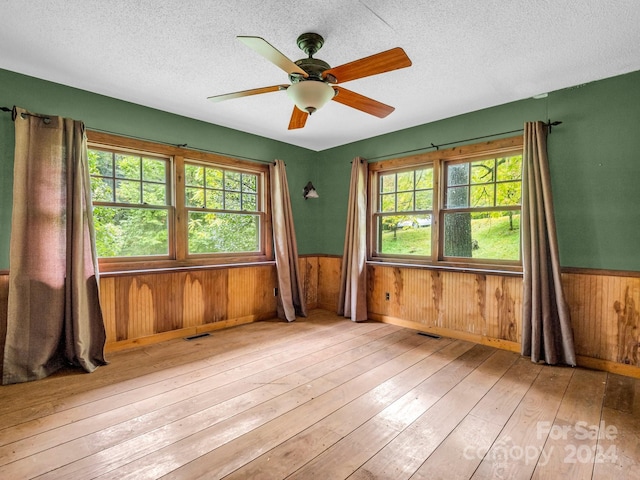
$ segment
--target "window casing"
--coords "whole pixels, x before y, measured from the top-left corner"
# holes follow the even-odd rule
[[[422,264],[445,267],[514,270],[521,270],[520,243],[520,225],[522,136],[427,153],[410,157],[371,163],[369,167],[369,261],[375,261]]]
[[[268,189],[268,164],[233,159],[213,154],[91,131],[87,135],[98,254],[102,271],[166,268],[268,261],[272,260],[270,213],[266,193]]]

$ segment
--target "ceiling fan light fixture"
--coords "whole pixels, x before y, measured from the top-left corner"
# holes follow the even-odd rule
[[[296,82],[287,88],[288,95],[299,109],[311,114],[324,106],[330,100],[335,96],[335,90],[328,84],[322,81],[312,80]]]

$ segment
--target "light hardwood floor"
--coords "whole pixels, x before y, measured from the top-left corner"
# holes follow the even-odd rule
[[[640,381],[587,369],[536,365],[516,354],[458,340],[430,338],[408,329],[372,322],[357,324],[317,309],[306,318],[290,324],[277,321],[261,322],[223,330],[193,341],[176,340],[109,355],[110,364],[89,375],[68,370],[38,382],[0,387],[0,478],[83,479],[203,478],[378,479],[558,478],[585,479],[640,478]]]

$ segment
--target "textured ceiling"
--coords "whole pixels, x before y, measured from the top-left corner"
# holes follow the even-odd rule
[[[313,149],[318,150],[429,122],[640,69],[640,0],[429,0],[325,0],[319,1],[213,0],[48,0],[44,1],[0,0],[0,67],[9,70]],[[326,45],[314,56],[336,66],[398,46],[402,47],[414,63],[412,67],[345,83],[344,87],[396,107],[391,115],[381,120],[333,101],[314,114],[302,130],[287,131],[292,105],[285,92],[275,92],[212,104],[208,96],[289,82],[286,74],[237,40],[236,35],[261,36],[293,61],[306,56],[295,44],[299,34],[311,31],[323,35]]]

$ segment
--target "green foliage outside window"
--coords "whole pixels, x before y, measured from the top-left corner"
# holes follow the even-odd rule
[[[148,158],[137,155],[90,149],[88,155],[92,194],[94,206],[93,217],[96,234],[96,244],[98,257],[129,257],[163,255],[169,255],[168,180],[169,161],[165,159]]]
[[[461,162],[443,162],[442,204],[440,208],[442,253],[446,257],[473,258],[479,259],[516,261],[520,260],[520,215],[522,155],[513,155],[504,157]],[[383,255],[416,256],[429,257],[433,255],[431,240],[433,236],[433,198],[439,193],[434,190],[433,168],[429,167],[420,167],[410,170],[386,172],[378,174],[377,210],[374,214],[377,252]]]
[[[258,213],[258,175],[216,167],[186,163],[185,168],[185,203],[188,210],[188,250],[190,254],[257,252],[260,247],[259,229],[260,219]]]

